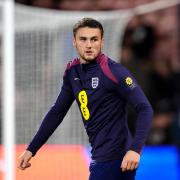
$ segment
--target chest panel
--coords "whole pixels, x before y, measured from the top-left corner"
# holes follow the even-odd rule
[[[93,111],[100,105],[98,104],[102,104],[104,99],[107,94],[107,91],[103,82],[103,74],[101,70],[97,68],[93,69],[90,70],[92,71],[82,71],[82,69],[78,68],[74,69],[71,75],[71,83],[74,94],[76,100],[83,117],[85,121],[88,121],[89,120],[91,116]]]

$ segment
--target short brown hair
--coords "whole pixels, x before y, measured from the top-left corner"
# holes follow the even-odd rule
[[[77,30],[84,27],[95,28],[96,28],[100,29],[101,33],[101,37],[103,37],[104,32],[102,24],[98,21],[92,18],[84,18],[82,19],[75,24],[73,28],[73,33],[74,37],[75,37]]]

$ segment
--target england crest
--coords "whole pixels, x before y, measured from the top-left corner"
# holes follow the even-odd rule
[[[93,89],[97,88],[97,87],[99,83],[99,78],[98,77],[94,77],[93,79],[92,77],[92,87]]]

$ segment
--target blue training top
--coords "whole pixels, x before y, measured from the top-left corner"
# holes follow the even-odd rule
[[[81,112],[84,125],[87,132],[92,149],[92,159],[98,162],[121,158],[129,149],[140,153],[144,145],[150,126],[153,113],[151,106],[146,97],[134,78],[126,68],[112,60],[103,54],[100,54],[95,60],[87,64],[81,64],[79,59],[75,59],[68,64],[64,75],[62,89],[56,101],[44,118],[40,127],[27,149],[32,152],[34,156],[39,149],[47,140],[62,121],[74,100],[76,101]],[[134,137],[131,136],[127,123],[127,115],[126,111],[127,103],[131,104],[135,109],[137,113],[137,119],[135,133]]]

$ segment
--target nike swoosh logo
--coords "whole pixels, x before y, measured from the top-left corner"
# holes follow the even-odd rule
[[[81,80],[78,78],[74,78],[74,80]]]

